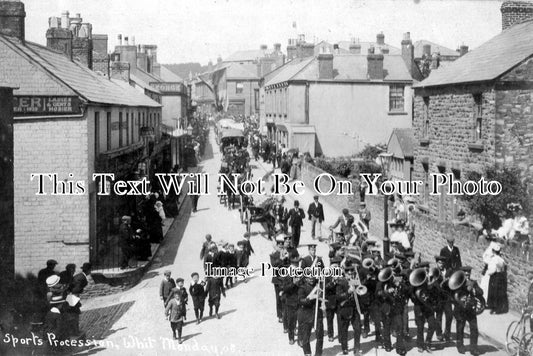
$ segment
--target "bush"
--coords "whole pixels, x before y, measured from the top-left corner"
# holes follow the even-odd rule
[[[483,195],[477,194],[472,196],[466,195],[461,195],[460,198],[466,201],[471,211],[477,214],[481,217],[484,228],[491,229],[498,229],[501,225],[501,221],[500,216],[507,211],[507,204],[512,203],[520,203],[526,216],[529,214],[528,194],[525,182],[521,181],[521,173],[520,169],[512,167],[499,170],[493,167],[487,169],[483,175],[477,172],[467,172],[465,179],[477,181],[483,176],[486,181],[491,180],[500,182],[502,186],[502,192],[498,195]]]
[[[323,158],[316,158],[314,162],[316,167],[321,169],[326,172],[331,173],[333,172],[333,165],[327,160]]]
[[[350,175],[353,168],[353,163],[350,161],[339,161],[337,162],[333,162],[332,167],[333,170],[329,173],[332,173],[333,175],[342,177],[346,178]]]
[[[360,157],[368,161],[375,161],[379,154],[387,151],[387,148],[385,144],[379,144],[377,145],[366,145],[364,149],[356,155],[358,156],[356,157]]]

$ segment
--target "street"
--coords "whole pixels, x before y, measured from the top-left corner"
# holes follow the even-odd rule
[[[266,237],[260,224],[252,224],[252,235],[251,242],[255,252],[249,264],[256,269],[255,275],[226,292],[227,298],[222,298],[220,311],[221,319],[208,316],[208,305],[202,323],[196,325],[191,300],[188,307],[187,319],[183,331],[183,345],[172,339],[170,327],[164,316],[162,303],[159,298],[159,287],[164,270],[171,269],[173,278],[185,278],[185,287],[188,288],[191,273],[198,272],[202,275],[199,254],[205,234],[211,233],[215,242],[222,240],[236,244],[242,237],[246,227],[240,223],[238,210],[229,210],[219,203],[216,194],[216,180],[211,179],[210,195],[200,197],[197,213],[191,213],[190,201],[186,203],[182,212],[169,231],[149,270],[137,286],[119,294],[87,300],[83,305],[82,328],[87,331],[87,339],[102,339],[95,348],[80,354],[117,355],[166,355],[173,351],[188,355],[238,355],[242,354],[261,355],[303,355],[302,349],[296,345],[289,345],[287,336],[278,322],[275,313],[274,289],[269,277],[261,277],[258,272],[261,262],[268,262],[273,245]],[[213,135],[210,135],[211,147],[208,146],[201,168],[203,172],[216,175],[220,165],[220,154]],[[375,349],[372,335],[361,342],[362,353],[370,355],[389,355],[382,349]],[[485,340],[480,339],[480,350],[488,355],[502,355],[506,354]],[[324,355],[342,354],[338,341],[328,342],[327,336],[324,340]],[[252,161],[254,179],[266,175],[265,164]],[[457,351],[453,345],[431,353],[435,355],[455,355]],[[318,255],[327,256],[328,250],[327,245],[319,244]],[[413,315],[410,319],[411,335],[415,334]],[[408,354],[418,354],[413,341]],[[306,224],[302,231],[302,239],[306,240]],[[301,256],[306,254],[305,247],[299,249]],[[353,349],[353,340],[349,343]]]

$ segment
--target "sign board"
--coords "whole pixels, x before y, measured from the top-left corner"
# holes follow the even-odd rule
[[[81,102],[78,96],[14,96],[13,98],[14,116],[52,116],[74,114],[81,114]]]
[[[186,94],[182,83],[177,82],[171,83],[173,82],[150,82],[150,85],[163,93],[181,93]]]

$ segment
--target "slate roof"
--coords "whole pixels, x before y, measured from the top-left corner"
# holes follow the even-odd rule
[[[454,84],[467,83],[491,81],[496,79],[525,60],[533,55],[533,21],[528,21],[523,23],[515,25],[499,34],[483,44],[479,47],[469,52],[456,60],[445,67],[432,71],[429,77],[414,87],[424,87],[441,86]]]
[[[167,82],[183,82],[183,78],[182,78],[173,72],[164,65],[160,65],[161,70],[161,74],[160,76],[162,81]]]
[[[15,38],[0,35],[0,42],[6,45],[25,58],[37,67],[37,72],[46,73],[50,79],[61,83],[67,92],[75,93],[90,102],[96,103],[116,105],[135,106],[160,107],[161,105],[138,91],[125,82],[104,77],[97,74],[76,61],[71,61],[62,54],[46,47],[27,41],[23,44]],[[9,82],[20,83],[20,91],[27,95],[43,95],[43,91],[35,87],[36,77],[25,71],[16,70],[9,72]],[[39,83],[40,86],[46,83]],[[60,95],[55,93],[51,94]]]
[[[245,63],[229,63],[226,74],[227,80],[236,79],[254,79],[259,80],[257,73],[257,65],[253,64]]]
[[[370,81],[367,76],[368,66],[367,55],[352,54],[344,55],[340,54],[333,57],[334,81]],[[320,81],[319,76],[319,64],[317,56],[294,62],[294,60],[285,65],[282,70],[265,84],[265,86],[276,84],[291,80]],[[385,82],[396,81],[410,82],[413,80],[402,57],[398,55],[384,55]]]
[[[396,136],[398,141],[404,157],[414,157],[414,145],[415,141],[414,130],[411,128],[394,128],[391,137]]]
[[[143,80],[133,73],[130,73],[130,80],[134,82],[138,85],[145,89],[147,89],[155,93],[160,94],[162,93],[157,89],[153,87],[147,82]]]
[[[421,58],[423,55],[423,46],[427,44],[431,45],[431,53],[439,52],[441,56],[455,57],[459,57],[461,55],[456,51],[451,49],[433,42],[426,40],[422,40],[414,42],[414,58]]]

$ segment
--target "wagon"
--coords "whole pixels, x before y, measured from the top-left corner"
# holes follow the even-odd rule
[[[248,196],[241,195],[241,222],[246,225],[246,230],[249,234],[251,231],[251,227],[252,223],[261,223],[270,238],[275,234],[275,217],[271,214],[272,203],[273,205],[272,198],[264,202],[259,206],[254,205],[253,198]]]

